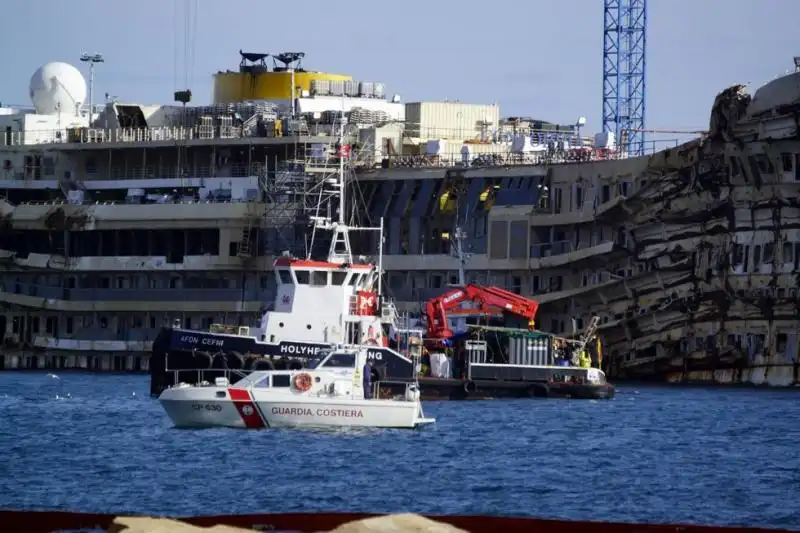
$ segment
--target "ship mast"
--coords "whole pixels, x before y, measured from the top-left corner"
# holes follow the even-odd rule
[[[346,222],[346,190],[345,167],[344,161],[345,155],[345,151],[344,147],[345,139],[344,131],[346,120],[343,106],[339,124],[339,136],[336,144],[338,153],[336,154],[339,159],[337,180],[339,201],[338,212],[338,221],[329,223],[333,233],[328,256],[328,262],[340,264],[353,264],[353,259],[349,236],[349,228]]]
[[[311,250],[313,250],[313,241],[316,230],[325,230],[333,233],[327,259],[329,263],[345,265],[353,264],[354,260],[349,235],[351,230],[362,231],[374,231],[379,233],[378,244],[378,262],[376,275],[377,291],[379,297],[382,293],[382,279],[383,229],[383,218],[381,218],[379,227],[352,227],[348,225],[346,216],[347,210],[347,194],[346,167],[345,158],[351,154],[345,146],[345,128],[347,121],[343,102],[338,128],[338,138],[336,144],[338,163],[336,177],[327,178],[326,183],[334,186],[333,190],[329,190],[329,199],[338,196],[338,217],[332,217],[329,210],[326,216],[311,216],[311,222],[313,226],[312,237],[312,244],[309,248],[308,259],[311,259]],[[317,209],[318,214],[322,208],[320,204]]]

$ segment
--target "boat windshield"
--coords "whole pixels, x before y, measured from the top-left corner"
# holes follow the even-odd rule
[[[264,372],[256,372],[250,374],[236,382],[233,386],[237,388],[244,388],[252,386],[262,380],[265,376]]]
[[[319,354],[315,357],[307,359],[306,368],[310,369],[314,369],[318,368],[320,364],[324,359],[330,355],[331,351],[330,349],[322,349],[317,352]]]
[[[332,354],[319,366],[322,368],[355,368],[356,354],[351,352],[338,352]]]

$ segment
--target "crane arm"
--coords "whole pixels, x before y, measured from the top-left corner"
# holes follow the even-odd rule
[[[453,332],[448,328],[447,317],[448,311],[457,307],[464,301],[477,302],[482,312],[490,312],[496,309],[526,318],[532,323],[538,309],[538,303],[535,301],[498,287],[486,287],[472,284],[468,284],[461,288],[454,289],[426,302],[425,312],[427,320],[428,336],[434,338],[447,338],[452,336]]]

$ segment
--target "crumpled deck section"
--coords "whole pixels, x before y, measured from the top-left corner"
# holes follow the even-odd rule
[[[800,377],[798,362],[800,259],[800,72],[767,83],[752,99],[739,84],[719,93],[712,107],[709,136],[650,156],[643,185],[601,216],[616,217],[629,233],[627,251],[641,267],[639,272],[602,289],[602,296],[588,297],[585,303],[609,317],[600,329],[612,377],[781,386],[799,385]]]

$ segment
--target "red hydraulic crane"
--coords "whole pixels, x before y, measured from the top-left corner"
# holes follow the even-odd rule
[[[447,312],[459,306],[462,302],[469,301],[476,303],[482,312],[488,313],[498,310],[526,318],[531,327],[539,306],[537,302],[514,293],[497,287],[485,287],[467,283],[463,288],[456,288],[428,301],[425,308],[427,322],[428,338],[440,339],[452,337],[454,332],[448,328],[447,317]]]

